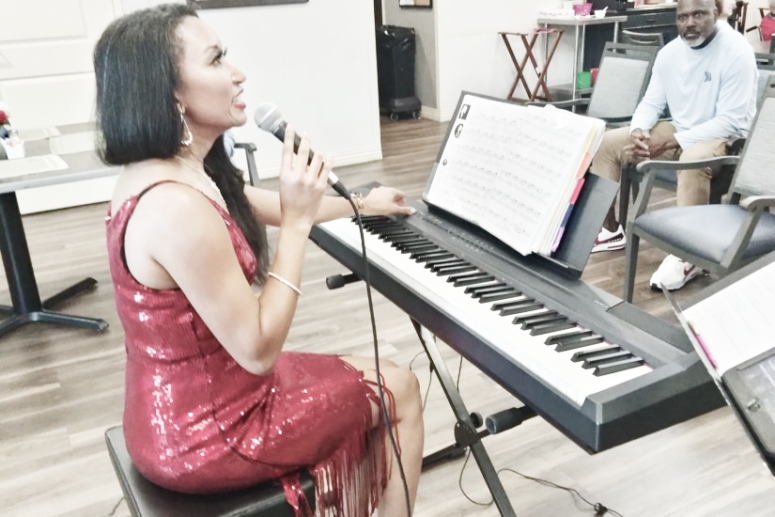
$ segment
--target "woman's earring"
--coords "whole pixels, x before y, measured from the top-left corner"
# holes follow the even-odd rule
[[[186,121],[184,117],[184,111],[182,108],[180,111],[181,120],[184,130],[185,137],[181,140],[181,144],[185,146],[189,146],[193,141],[193,135],[188,126]]]

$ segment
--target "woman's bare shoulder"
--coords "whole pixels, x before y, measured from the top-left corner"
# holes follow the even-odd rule
[[[184,199],[197,193],[194,190],[173,164],[160,160],[149,160],[125,166],[118,177],[111,200],[111,211],[113,216],[123,203],[139,195],[151,187],[160,183],[168,182],[168,184],[155,187],[167,193],[175,192]],[[150,195],[149,200],[159,197],[156,195]],[[154,204],[152,202],[143,204]]]

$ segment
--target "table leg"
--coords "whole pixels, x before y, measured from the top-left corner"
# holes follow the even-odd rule
[[[580,70],[583,71],[584,69],[585,47],[586,30],[586,26],[582,26],[581,31],[581,37],[579,54]]]
[[[88,278],[41,302],[38,288],[33,269],[15,192],[0,194],[0,247],[13,307],[0,307],[0,313],[12,316],[0,324],[0,336],[28,323],[52,323],[104,331],[108,325],[104,320],[70,315],[50,311],[48,308],[86,289],[94,287],[96,280]]]
[[[579,40],[579,27],[577,24],[574,29],[574,44],[573,67],[573,71],[571,79],[571,93],[572,91],[571,99],[574,100],[576,99],[576,79],[578,71]],[[573,110],[575,113],[575,106]]]

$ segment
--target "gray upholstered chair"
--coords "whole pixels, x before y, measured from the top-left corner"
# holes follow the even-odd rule
[[[639,187],[643,179],[643,173],[636,167],[632,165],[625,165],[623,169],[620,184],[620,190],[618,218],[623,227],[627,228],[629,193],[631,194],[633,200],[638,199]],[[727,165],[722,167],[718,174],[713,177],[710,190],[709,203],[714,204],[721,203],[723,197],[729,189],[734,173],[734,166]],[[677,162],[659,162],[664,164],[661,168],[657,169],[654,178],[653,187],[676,191],[677,187],[677,171],[688,168]],[[760,66],[757,90],[757,102],[761,104],[767,83],[771,77],[775,76],[775,67]],[[730,138],[727,143],[726,155],[731,156],[739,155],[745,143],[745,138]]]
[[[635,217],[627,229],[627,243],[624,290],[624,299],[630,303],[632,299],[640,238],[645,239],[661,249],[714,274],[725,275],[764,254],[775,250],[775,216],[764,209],[775,207],[775,146],[772,139],[775,134],[775,77],[770,77],[764,91],[762,102],[740,157],[729,156],[681,164],[685,169],[720,164],[737,164],[725,204],[677,207],[646,211],[657,170],[668,162],[646,161],[639,164],[638,169],[645,174],[642,191],[637,199]]]
[[[242,490],[218,494],[202,495],[185,494],[164,489],[148,481],[137,471],[128,454],[124,439],[122,426],[107,429],[105,436],[111,460],[126,500],[128,509],[133,517],[294,517],[295,513],[292,507],[287,503],[282,486],[271,482]],[[315,503],[315,487],[313,478],[307,471],[301,471],[301,487],[314,512]]]
[[[649,80],[657,49],[656,47],[643,47],[607,42],[604,47],[595,84],[589,97],[557,102],[534,102],[533,105],[544,105],[548,104],[564,109],[586,106],[586,115],[604,120],[608,126],[626,125],[629,121],[644,93]]]

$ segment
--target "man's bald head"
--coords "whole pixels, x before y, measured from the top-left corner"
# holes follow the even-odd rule
[[[697,47],[701,45],[715,33],[718,16],[718,10],[716,6],[715,0],[678,0],[676,11],[676,23],[679,35],[683,41],[691,47]]]

